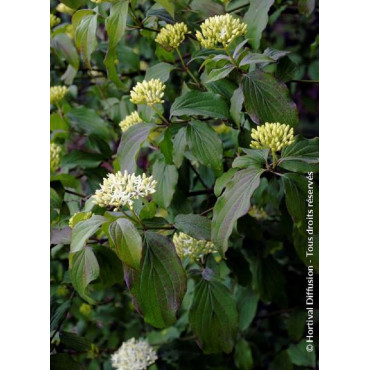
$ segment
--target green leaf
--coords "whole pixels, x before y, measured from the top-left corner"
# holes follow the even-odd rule
[[[109,44],[109,48],[114,48],[118,43],[121,39],[125,32],[129,1],[127,0],[120,0],[112,4],[109,17],[106,18],[105,23],[106,30],[108,34]]]
[[[78,70],[79,66],[80,59],[76,49],[72,41],[66,34],[62,33],[61,33],[54,36],[51,41],[52,46],[56,49],[57,53],[61,55],[65,58],[67,62],[77,70]]]
[[[298,67],[288,56],[283,58],[278,61],[276,70],[275,75],[275,77],[279,80],[283,82],[288,82],[286,81],[294,80],[298,69]]]
[[[142,242],[141,237],[132,222],[124,218],[120,218],[110,224],[109,231],[110,237],[112,241],[117,255],[121,261],[133,269],[140,270],[140,263],[142,255]]]
[[[213,81],[215,82],[206,83],[206,86],[207,90],[214,94],[217,94],[224,98],[228,101],[230,100],[237,86],[234,82],[228,79],[222,79],[224,80]]]
[[[65,132],[68,131],[68,125],[66,121],[57,113],[54,113],[50,115],[50,131],[56,131],[54,130],[63,131]]]
[[[226,185],[226,189],[222,196],[218,199],[214,208],[214,212],[212,222],[212,239],[223,255],[225,253],[228,247],[228,239],[231,234],[232,230],[237,219],[246,214],[250,207],[250,199],[260,182],[260,176],[265,171],[255,168],[251,168],[239,171],[235,174],[230,182]]]
[[[77,129],[81,130],[87,134],[95,134],[105,139],[109,137],[109,129],[106,123],[94,110],[81,106],[70,109],[66,115],[72,125]]]
[[[71,306],[71,302],[72,301],[68,300],[59,305],[58,307],[55,302],[51,301],[50,323],[50,331],[53,331],[57,329],[61,321],[65,316],[67,311],[68,311]]]
[[[84,247],[83,249],[76,252],[70,255],[70,268],[69,273],[71,281],[74,287],[80,296],[89,303],[93,304],[96,302],[89,296],[88,289],[88,285],[93,281],[99,277],[99,265],[94,253],[90,247]]]
[[[204,271],[202,280],[196,285],[192,304],[189,314],[189,323],[192,330],[198,338],[199,344],[205,354],[217,353],[222,352],[230,353],[234,346],[238,323],[238,316],[236,306],[230,291],[219,281],[208,278]]]
[[[232,118],[237,125],[239,128],[240,126],[240,114],[243,106],[244,98],[243,91],[242,87],[238,87],[234,92],[231,98],[230,103],[230,114]]]
[[[84,62],[88,68],[91,68],[90,61],[91,55],[95,50],[97,46],[96,32],[97,28],[97,14],[93,15],[85,15],[80,21],[75,31],[75,40],[77,49],[81,51]]]
[[[82,365],[81,365],[74,361],[71,355],[65,353],[62,353],[58,354],[54,354],[50,356],[50,369],[55,370],[81,370],[83,369]]]
[[[254,368],[254,364],[251,347],[250,346],[248,342],[243,339],[241,339],[236,343],[234,356],[235,364],[238,369],[245,370],[251,370]]]
[[[230,74],[233,69],[234,71],[235,67],[236,66],[228,64],[221,68],[217,69],[212,69],[212,70],[208,75],[206,82],[207,83],[219,80],[224,78]]]
[[[248,154],[243,156],[238,156],[233,162],[232,167],[241,168],[248,168],[252,167],[257,168],[261,168],[265,166],[266,165],[269,152],[269,149],[245,149],[245,152]]]
[[[254,53],[250,53],[244,57],[239,64],[239,66],[261,63],[268,63],[275,62],[274,59],[271,58],[263,54]]]
[[[73,9],[76,9],[87,3],[87,0],[61,0],[62,3]]]
[[[129,174],[130,173],[134,173],[137,167],[136,162],[136,158],[142,144],[147,138],[149,133],[154,126],[150,124],[146,123],[139,123],[135,125],[130,127],[126,132],[122,134],[121,141],[117,152],[117,156],[121,171],[127,170]]]
[[[237,304],[239,315],[239,329],[242,331],[246,331],[252,322],[256,314],[258,305],[259,297],[250,287],[245,288],[238,285],[237,296]]]
[[[156,4],[157,3],[167,10],[170,15],[171,15],[174,20],[175,17],[175,6],[173,2],[174,1],[166,0],[155,0]]]
[[[172,104],[170,112],[172,116],[192,115],[199,116],[209,116],[209,117],[225,119],[229,118],[229,107],[225,99],[218,95],[208,92],[190,91],[175,99],[174,103]]]
[[[307,223],[306,216],[309,212],[313,214],[313,235],[318,234],[318,196],[319,194],[317,185],[310,179],[298,174],[292,173],[287,173],[282,176],[283,183],[285,191],[285,198],[288,211],[296,225],[301,231],[307,229]],[[312,186],[313,200],[312,206],[308,206],[307,200],[309,195],[308,190],[309,183]]]
[[[291,360],[291,361],[294,365],[301,366],[315,367],[316,363],[316,358],[315,351],[309,352],[306,349],[306,342],[307,341],[303,340],[297,344],[291,344],[287,351]]]
[[[111,286],[115,284],[123,284],[124,280],[123,271],[123,264],[112,249],[105,246],[95,246],[94,251],[97,258],[100,270],[99,277],[99,289],[101,285],[102,289],[104,289]]]
[[[186,138],[186,134],[187,130],[186,127],[182,127],[175,135],[172,140],[173,144],[173,148],[176,148],[174,149],[172,154],[173,158],[173,162],[176,166],[178,169],[182,164],[184,154],[187,143]]]
[[[80,222],[73,228],[72,232],[71,253],[79,251],[83,249],[87,241],[92,235],[96,233],[96,232],[104,222],[109,221],[103,216],[97,215],[93,215],[90,219]]]
[[[298,3],[298,9],[300,13],[305,15],[307,17],[311,15],[315,8],[315,0],[299,0]]]
[[[130,290],[134,297],[134,302],[144,317],[145,321],[157,328],[163,328],[173,324],[176,320],[176,314],[181,305],[186,289],[186,276],[180,260],[176,253],[175,248],[171,241],[165,236],[151,232],[144,233],[144,249],[140,274],[126,266],[125,268],[125,280]]]
[[[68,65],[68,66],[64,73],[61,77],[61,79],[65,84],[66,85],[70,85],[74,82],[73,81],[77,74],[78,70],[73,67],[72,65]]]
[[[291,53],[289,52],[291,51],[283,51],[271,48],[266,48],[263,54],[267,56],[276,61],[285,56]]]
[[[310,139],[306,139],[302,137],[298,136],[293,144],[283,149],[280,160],[278,162],[278,166],[290,171],[302,173],[312,172],[316,173],[319,169],[319,138]]]
[[[248,10],[243,19],[243,20],[248,26],[248,38],[250,42],[254,49],[258,49],[260,45],[261,36],[268,22],[268,12],[270,8],[274,2],[274,0],[250,0],[250,6]]]
[[[252,287],[255,292],[259,294],[260,298],[263,302],[271,302],[281,303],[285,302],[286,297],[285,278],[281,266],[270,256],[266,258],[249,257],[248,260],[250,264],[250,270],[252,274]]]
[[[156,191],[153,195],[153,199],[159,206],[163,208],[167,208],[170,204],[172,200],[175,190],[176,185],[178,180],[178,173],[176,167],[173,165],[167,165],[163,156],[158,158],[155,162],[153,166],[153,177],[157,182]]]
[[[271,370],[293,370],[293,365],[290,359],[289,355],[287,351],[282,351],[276,356],[275,357],[273,361],[270,365],[268,369]]]
[[[258,70],[252,72],[245,75],[243,90],[244,88],[245,107],[247,112],[254,122],[262,124],[266,122],[278,122],[287,124],[294,127],[298,122],[298,115],[295,103],[290,99],[287,87],[282,83],[278,82],[274,77],[269,74]]]
[[[223,151],[222,142],[215,130],[210,127],[206,122],[196,121],[191,121],[187,127],[187,140],[189,144],[190,149],[193,155],[197,158],[199,162],[207,166],[212,168],[215,172],[219,173],[222,169],[222,159]]]
[[[214,186],[214,194],[218,197],[220,196],[223,190],[226,186],[227,184],[232,178],[237,171],[237,169],[235,168],[231,168],[233,169],[230,169],[219,177],[217,179]]]
[[[104,159],[103,155],[96,153],[89,153],[78,150],[72,150],[71,152],[61,158],[61,166],[65,170],[69,170],[76,167],[87,168],[97,168]]]
[[[82,9],[75,12],[72,17],[72,25],[74,29],[75,32],[77,28],[83,18],[88,15],[93,15],[96,13],[91,9]]]
[[[191,214],[180,214],[175,217],[174,226],[179,230],[187,234],[196,239],[203,240],[211,240],[211,221],[207,218],[199,215]]]
[[[120,76],[117,71],[116,66],[117,52],[116,47],[109,47],[104,60],[104,64],[106,67],[108,78],[115,84],[117,88],[120,88],[124,86],[121,80]]]
[[[303,335],[307,317],[307,312],[303,310],[297,309],[295,309],[291,314],[287,322],[287,330],[289,335],[294,341],[298,341],[302,336]]]
[[[173,23],[174,21],[173,17],[163,8],[159,7],[158,9],[154,6],[148,10],[146,14],[147,17],[154,16],[152,17],[157,17],[165,21],[167,22],[165,23]]]
[[[87,339],[80,336],[75,333],[63,331],[59,333],[60,340],[63,345],[68,349],[70,349],[74,350],[78,352],[87,352],[91,347],[92,342],[91,342]]]
[[[170,75],[170,72],[174,70],[176,66],[167,63],[161,62],[162,63],[158,63],[153,66],[149,67],[146,72],[145,79],[146,80],[155,79],[159,79],[163,82],[165,82],[169,79]]]

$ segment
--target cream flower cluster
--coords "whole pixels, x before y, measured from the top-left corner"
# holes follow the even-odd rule
[[[252,129],[251,137],[253,139],[250,145],[251,148],[264,149],[270,148],[272,152],[281,151],[285,147],[291,145],[294,141],[294,132],[292,127],[286,124],[276,123],[270,123],[266,122],[264,125],[256,127],[258,129]]]
[[[142,339],[136,340],[135,338],[131,338],[131,339],[127,341],[122,343],[121,347],[111,356],[112,366],[119,370],[144,370],[151,365],[154,364],[158,357],[155,351],[149,344],[146,340]]]
[[[160,30],[159,34],[156,36],[155,41],[167,49],[173,49],[178,47],[184,40],[187,33],[190,33],[186,24],[182,22],[180,23],[175,23],[174,25],[168,24]]]
[[[215,245],[211,242],[206,240],[199,240],[195,239],[188,235],[182,232],[179,233],[176,233],[173,237],[173,242],[175,246],[178,256],[182,259],[188,257],[193,261],[201,259],[205,255],[209,253],[217,252]]]
[[[50,103],[53,104],[57,103],[63,99],[67,94],[68,92],[68,88],[65,86],[54,86],[50,87]]]
[[[56,8],[56,9],[58,12],[67,14],[72,15],[75,11],[75,9],[73,9],[62,3],[59,3]]]
[[[92,217],[92,213],[91,211],[89,212],[80,212],[74,213],[72,217],[69,220],[69,227],[72,229],[78,223],[82,221],[90,219]]]
[[[159,104],[165,102],[162,99],[164,95],[165,85],[158,79],[153,79],[137,83],[135,87],[131,90],[130,94],[131,98],[131,102],[135,104],[147,104],[148,106],[152,106],[155,104]]]
[[[122,206],[127,205],[131,208],[134,200],[148,196],[156,191],[155,187],[157,183],[151,176],[147,178],[145,174],[137,176],[134,174],[129,174],[125,170],[123,175],[119,170],[116,174],[108,174],[107,178],[104,178],[103,183],[100,185],[100,189],[96,191],[93,197],[94,202],[101,207],[110,206],[114,206],[116,211]]]
[[[142,122],[142,120],[139,115],[137,111],[135,111],[129,115],[125,117],[126,118],[119,123],[119,124],[123,132],[127,131],[128,128],[134,125]]]
[[[53,14],[50,14],[50,28],[52,28],[57,25],[61,22],[61,19]]]
[[[55,172],[56,171],[57,171],[60,165],[60,157],[62,150],[61,146],[55,143],[51,143],[50,146],[50,170]]]
[[[229,14],[225,14],[227,15],[222,15],[211,17],[205,20],[201,25],[201,31],[197,31],[196,36],[201,45],[206,48],[213,48],[217,46],[217,44],[221,44],[226,48],[235,38],[244,34],[247,32],[247,25],[238,19],[233,17]]]

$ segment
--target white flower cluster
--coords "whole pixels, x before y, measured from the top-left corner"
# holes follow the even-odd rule
[[[182,232],[176,233],[173,237],[173,242],[175,246],[178,256],[182,259],[188,257],[193,261],[201,259],[205,254],[213,253],[217,251],[215,246],[212,242],[205,240],[199,240],[195,239],[188,235]]]
[[[135,199],[142,198],[154,193],[157,182],[151,176],[147,178],[145,174],[137,176],[134,174],[129,174],[125,170],[123,175],[119,170],[116,174],[111,173],[103,180],[103,184],[100,185],[100,189],[96,191],[93,197],[94,202],[101,207],[114,206],[116,211],[121,207],[127,205],[131,208]]]
[[[129,341],[123,342],[121,346],[111,357],[113,367],[119,370],[144,370],[151,365],[158,359],[157,355],[155,351],[149,344],[146,340],[142,339],[136,340],[135,338],[131,338]]]

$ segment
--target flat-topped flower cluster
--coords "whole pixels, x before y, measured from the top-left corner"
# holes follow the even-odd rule
[[[207,254],[217,252],[215,245],[211,242],[206,240],[198,240],[182,232],[178,232],[173,237],[173,242],[175,246],[178,256],[182,259],[187,257],[191,259],[189,260],[195,261],[199,260]]]
[[[131,208],[134,200],[146,197],[155,192],[155,187],[157,183],[152,176],[148,177],[145,174],[136,176],[135,174],[129,174],[125,170],[123,175],[119,170],[116,174],[111,173],[103,180],[103,184],[100,185],[100,189],[97,190],[93,196],[93,201],[101,207],[114,206],[116,211],[121,207],[126,205]]]
[[[131,338],[129,341],[123,342],[121,346],[111,357],[113,367],[119,370],[144,370],[151,365],[158,359],[157,355],[155,351],[149,344],[146,340],[142,339],[136,340],[135,338]]]

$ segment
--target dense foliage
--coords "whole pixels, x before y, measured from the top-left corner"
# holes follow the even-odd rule
[[[308,268],[318,274],[318,80],[318,11],[313,0],[234,0],[228,1],[196,0],[122,0],[110,1],[64,0],[51,2],[51,74],[50,147],[51,243],[51,368],[56,369],[139,369],[148,364],[153,369],[257,369],[283,370],[315,368],[317,363],[317,334],[314,352],[306,352],[306,277]],[[308,259],[306,253],[308,240],[316,252]],[[313,216],[311,232],[307,229],[310,211]],[[137,355],[140,351],[147,360],[139,362]]]

